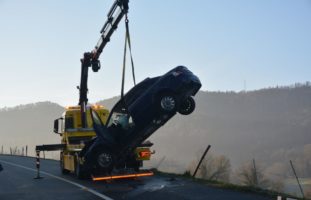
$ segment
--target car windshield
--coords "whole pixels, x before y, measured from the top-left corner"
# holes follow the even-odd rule
[[[127,131],[134,127],[135,125],[133,119],[128,111],[125,107],[123,101],[119,101],[112,110],[111,112],[107,126],[107,128],[112,129],[116,128],[123,131]]]
[[[107,127],[118,127],[126,131],[133,127],[134,127],[134,123],[131,116],[127,113],[113,112],[110,119]]]

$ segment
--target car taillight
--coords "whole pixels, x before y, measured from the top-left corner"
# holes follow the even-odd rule
[[[141,151],[140,153],[139,151],[139,156],[142,158],[149,158],[151,156],[151,152],[149,151]]]

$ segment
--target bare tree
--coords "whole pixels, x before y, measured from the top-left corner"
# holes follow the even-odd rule
[[[219,156],[214,158],[211,164],[212,164],[213,168],[209,171],[207,179],[212,180],[216,180],[229,181],[230,176],[231,168],[230,160],[226,157],[223,155]]]
[[[237,171],[237,176],[239,180],[242,185],[257,187],[264,188],[268,188],[270,184],[269,185],[269,180],[266,178],[262,172],[263,171],[261,167],[259,166],[253,166],[255,165],[251,162],[248,162],[240,167]]]
[[[209,180],[224,181],[228,182],[230,178],[231,168],[230,160],[226,157],[223,155],[219,156],[215,156],[209,153],[203,161],[199,169],[198,176],[198,177]],[[191,170],[189,171],[193,171],[198,162],[198,158],[197,160],[192,162],[191,165]]]

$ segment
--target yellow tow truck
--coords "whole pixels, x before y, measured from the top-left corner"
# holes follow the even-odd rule
[[[150,150],[152,143],[146,142],[140,146],[135,148],[128,159],[122,164],[122,167],[118,166],[118,170],[114,170],[112,169],[108,172],[104,170],[97,170],[102,167],[109,158],[104,155],[100,155],[98,160],[94,161],[94,166],[85,166],[84,163],[85,159],[80,153],[85,150],[87,145],[92,143],[98,135],[97,135],[93,128],[93,122],[91,116],[91,111],[97,113],[102,124],[106,125],[109,114],[109,110],[101,105],[89,105],[87,96],[88,90],[87,84],[88,78],[88,69],[92,68],[93,72],[97,72],[101,68],[99,57],[104,47],[110,40],[110,38],[116,28],[123,17],[126,16],[126,23],[128,23],[127,17],[129,0],[116,0],[109,11],[107,16],[108,18],[100,32],[101,34],[100,38],[94,49],[90,52],[85,52],[81,61],[81,77],[79,89],[79,104],[76,106],[70,106],[65,108],[65,111],[62,116],[54,121],[54,132],[61,136],[61,144],[40,145],[36,146],[36,151],[49,151],[60,150],[60,168],[63,174],[74,173],[79,178],[92,177],[93,181],[136,177],[153,175],[152,172],[140,170],[145,160],[149,160],[152,153]],[[97,166],[96,173],[94,170],[97,161]]]

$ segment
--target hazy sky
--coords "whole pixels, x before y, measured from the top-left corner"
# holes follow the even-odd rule
[[[130,0],[130,11],[129,16],[137,78],[138,82],[145,78],[160,75],[178,65],[185,65],[200,77],[203,84],[202,90],[231,90],[238,91],[243,90],[245,81],[247,90],[259,89],[265,87],[280,85],[288,85],[298,82],[311,81],[311,0],[168,0]],[[95,0],[89,1],[83,0],[0,0],[0,69],[1,75],[0,94],[0,108],[15,105],[48,100],[64,105],[73,105],[78,103],[78,91],[75,87],[79,84],[80,76],[80,59],[83,53],[92,50],[99,38],[99,32],[106,20],[106,15],[114,0]],[[94,102],[120,94],[121,70],[124,40],[124,22],[122,22],[101,55],[102,68],[97,74],[90,71],[89,82],[89,101]],[[127,81],[127,88],[133,86],[128,72]]]

